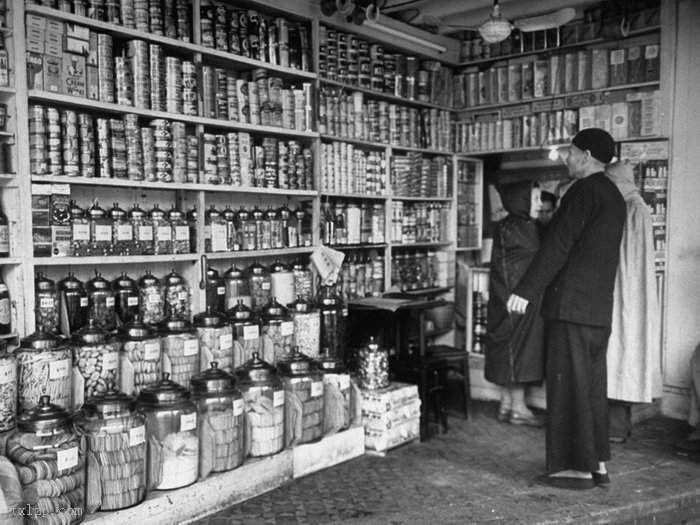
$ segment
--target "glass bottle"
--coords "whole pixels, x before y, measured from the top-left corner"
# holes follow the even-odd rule
[[[121,343],[120,366],[120,390],[130,395],[136,396],[144,387],[155,383],[159,380],[161,371],[161,340],[155,331],[139,320],[135,320],[119,328],[117,332],[117,337]]]
[[[288,266],[277,259],[270,267],[271,295],[277,298],[277,301],[284,306],[294,301],[295,297],[295,290],[294,275]]]
[[[197,253],[197,228],[198,212],[196,206],[195,206],[187,212],[186,218],[189,229],[190,253]]]
[[[313,274],[309,266],[309,263],[300,258],[299,258],[293,262],[292,268],[292,272],[294,276],[294,288],[296,297],[310,302],[313,298]]]
[[[245,271],[232,265],[231,268],[224,273],[224,282],[226,291],[225,300],[225,311],[237,305],[239,300],[243,302],[246,306],[251,307],[252,300],[251,296],[249,279]]]
[[[271,297],[271,282],[270,275],[266,267],[254,261],[247,269],[249,284],[251,295],[251,308],[256,312],[261,310],[269,301]]]
[[[88,316],[88,297],[83,282],[77,279],[72,272],[68,272],[68,277],[58,282],[60,310],[61,314],[61,319],[65,319],[65,326],[62,322],[61,331],[64,336],[69,336],[74,332],[82,328],[86,324]]]
[[[98,272],[96,277],[86,282],[86,288],[88,299],[88,319],[93,319],[96,325],[104,329],[109,331],[114,329],[116,325],[115,300],[114,293],[110,282],[103,278]]]
[[[90,255],[90,226],[85,214],[85,210],[76,204],[75,201],[71,201],[71,205],[70,209],[72,238],[71,247],[73,256],[85,256]]]
[[[139,292],[137,283],[126,274],[126,272],[122,272],[121,276],[112,281],[112,288],[115,298],[115,307],[116,321],[119,326],[124,325],[139,318]]]
[[[335,217],[331,207],[330,203],[326,201],[322,205],[321,216],[322,214],[322,221],[323,243],[328,246],[336,245],[335,224]]]
[[[266,226],[265,213],[256,206],[255,207],[251,214],[255,229],[255,250],[265,250],[270,248],[269,224]]]
[[[165,317],[164,311],[165,307],[165,300],[164,291],[158,278],[154,277],[148,269],[145,274],[138,280],[139,296],[140,317],[143,322],[150,325],[155,325],[161,322]]]
[[[55,282],[47,277],[43,273],[38,272],[35,281],[35,326],[37,331],[43,331],[51,333],[57,333],[59,324],[59,301],[57,292]]]
[[[109,217],[112,224],[113,252],[114,255],[134,255],[134,242],[133,227],[128,219],[128,215],[126,211],[119,207],[118,203],[114,203],[112,208],[109,211]]]
[[[173,269],[170,274],[166,275],[161,281],[164,288],[165,303],[164,304],[164,316],[167,318],[174,318],[190,320],[190,288],[184,278]]]
[[[33,408],[38,402],[40,397],[50,393],[56,403],[65,408],[71,408],[72,388],[72,361],[70,349],[61,344],[61,340],[55,335],[45,332],[38,331],[20,340],[20,347],[14,351],[18,366],[18,396],[20,412]]]
[[[4,212],[0,208],[0,257],[4,258],[10,256],[10,230],[9,221],[7,217]]]
[[[212,204],[205,214],[205,252],[224,252],[228,250],[227,239],[227,225],[221,213]]]
[[[294,248],[298,246],[298,241],[297,220],[292,211],[285,205],[279,208],[277,212],[280,223],[281,237],[282,247]]]
[[[134,236],[134,254],[139,255],[154,255],[154,242],[153,225],[146,211],[140,208],[137,203],[132,208],[129,212],[129,218]]]
[[[324,435],[329,435],[347,429],[352,422],[353,407],[352,398],[352,387],[351,378],[344,365],[338,360],[328,356],[326,351],[317,361],[317,366],[322,375],[324,391],[324,412],[323,425]]]
[[[159,208],[158,204],[155,204],[149,213],[149,217],[152,224],[154,237],[154,255],[171,254],[172,252],[172,228],[167,216],[166,212]]]
[[[207,267],[205,278],[205,282],[206,308],[214,312],[224,313],[226,309],[226,288],[224,283],[224,279],[220,277],[219,273],[215,268]]]
[[[172,230],[172,254],[185,254],[190,253],[190,229],[186,219],[185,213],[177,209],[176,209],[174,205],[168,213],[168,217]]]
[[[312,245],[313,223],[313,218],[312,214],[300,208],[295,211],[295,215],[297,219],[297,226],[299,234],[299,239],[298,246],[308,247]]]
[[[271,249],[279,249],[284,247],[282,240],[281,222],[278,215],[277,211],[271,207],[268,207],[265,215],[266,223],[269,228],[270,236],[270,240],[269,244]]]
[[[6,432],[14,429],[16,422],[18,393],[17,360],[13,353],[7,353],[7,343],[3,340],[0,344],[0,432]]]
[[[358,351],[358,372],[359,386],[368,389],[375,389],[386,388],[389,384],[389,365],[388,350],[381,348],[371,336],[369,342]]]
[[[226,205],[222,215],[227,227],[227,233],[226,237],[227,241],[227,251],[237,251],[241,249],[238,241],[238,236],[236,228],[236,213],[232,210],[230,205]]]
[[[334,291],[331,287],[326,286],[322,286],[319,292],[317,300],[318,307],[321,313],[321,335],[320,342],[321,348],[327,348],[329,351],[329,356],[345,363],[345,351],[347,332],[347,309],[343,301]]]
[[[255,224],[251,217],[250,213],[245,208],[241,207],[236,214],[236,224],[237,240],[241,250],[256,250],[255,237]]]
[[[232,326],[220,312],[216,312],[209,310],[199,313],[194,316],[194,322],[199,340],[200,352],[200,369],[205,370],[208,363],[215,361],[219,364],[220,369],[230,373],[233,371],[233,330]]]
[[[312,304],[298,296],[297,300],[288,305],[289,311],[293,321],[294,333],[294,343],[301,353],[315,359],[319,356],[320,348],[320,314],[318,310],[314,308]]]
[[[106,211],[95,202],[94,205],[89,208],[87,212],[90,229],[90,243],[91,255],[96,256],[100,256],[111,255],[113,247],[112,228],[111,220],[107,216]]]
[[[161,368],[163,372],[169,373],[174,382],[184,385],[189,385],[190,378],[199,372],[200,368],[199,340],[189,320],[171,316],[159,325],[159,331],[161,338],[162,353],[161,358]]]
[[[232,327],[233,341],[233,367],[237,368],[252,358],[253,354],[261,351],[261,344],[260,323],[253,311],[240,300],[237,305],[226,312],[226,318]]]
[[[335,208],[335,232],[336,244],[343,245],[348,244],[348,232],[346,218],[346,208],[344,204],[340,203],[336,203]]]
[[[93,319],[89,319],[88,325],[74,333],[69,343],[73,357],[73,392],[72,401],[74,410],[81,408],[85,400],[97,394],[103,394],[108,390],[117,388],[119,384],[119,375],[120,345],[115,341],[110,340],[109,333],[99,327]]]

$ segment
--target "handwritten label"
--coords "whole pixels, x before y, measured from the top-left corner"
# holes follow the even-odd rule
[[[140,425],[142,426],[135,427],[129,430],[129,446],[132,447],[139,445],[145,442],[146,440],[145,425]]]
[[[150,226],[139,226],[138,231],[139,240],[144,241],[152,241],[153,239],[153,228]]]
[[[14,363],[7,363],[8,366],[4,365],[0,367],[0,384],[6,384],[15,383],[16,379],[16,366],[14,366]]]
[[[111,226],[95,225],[94,236],[94,240],[100,242],[112,242],[112,231]]]
[[[115,298],[113,297],[107,297],[105,302],[107,307],[110,308],[115,306]]]
[[[280,328],[280,332],[282,336],[288,336],[293,335],[294,331],[294,325],[292,321],[285,321],[281,323]]]
[[[184,346],[184,356],[190,356],[197,355],[199,352],[199,344],[198,340],[194,339],[185,341]]]
[[[270,290],[271,288],[271,283],[266,281],[261,283],[261,289],[264,290]]]
[[[81,297],[80,300],[80,307],[87,307],[88,305],[88,298],[86,297]]]
[[[226,289],[224,286],[219,286],[221,287],[217,287],[217,295],[225,295]]]
[[[180,301],[185,301],[189,299],[189,292],[187,291],[179,291],[177,295],[177,299]]]
[[[221,334],[219,341],[221,350],[229,349],[233,347],[233,338],[232,334],[223,334],[222,336]]]
[[[342,374],[338,376],[338,381],[339,389],[341,390],[345,390],[350,388],[350,376],[345,374]]]
[[[71,359],[64,359],[59,361],[49,362],[49,378],[50,380],[66,378],[69,377],[71,368]]]
[[[73,468],[78,465],[78,448],[79,447],[75,446],[65,450],[57,450],[56,455],[56,459],[57,469],[60,471]]]
[[[158,360],[160,359],[160,350],[161,350],[159,342],[153,342],[151,343],[146,343],[144,346],[144,359],[149,361]]]
[[[311,383],[311,397],[318,397],[323,395],[323,383],[320,381],[316,381]]]
[[[243,338],[245,341],[257,339],[259,338],[259,325],[251,325],[249,326],[243,326]]]
[[[159,226],[157,229],[157,237],[159,241],[168,241],[172,240],[172,230],[170,227],[166,226]]]
[[[88,224],[74,224],[72,229],[73,241],[90,241],[90,232]]]
[[[273,393],[273,407],[278,407],[284,405],[285,395],[284,390],[278,390]]]
[[[193,430],[196,428],[197,414],[194,412],[190,414],[185,414],[181,415],[181,424],[180,431],[183,432]]]
[[[226,224],[213,224],[211,227],[211,235],[212,251],[215,252],[228,251],[228,240],[227,229]]]
[[[233,402],[233,413],[234,417],[243,414],[244,404],[242,399],[235,399]]]
[[[160,294],[156,293],[154,294],[149,294],[147,297],[147,302],[150,306],[151,305],[157,304],[161,302],[161,298]]]
[[[104,355],[103,361],[103,365],[104,369],[109,370],[114,370],[118,369],[119,365],[119,354],[115,352],[111,352]]]
[[[133,238],[133,229],[131,225],[118,225],[116,231],[117,241],[131,241]]]
[[[40,300],[40,308],[53,308],[55,303],[54,298],[52,297],[41,297]]]
[[[189,241],[190,237],[189,232],[189,227],[187,226],[175,226],[175,240],[180,241]]]
[[[132,306],[138,306],[139,304],[139,298],[135,296],[131,297],[128,297],[127,300],[127,306],[131,307]]]

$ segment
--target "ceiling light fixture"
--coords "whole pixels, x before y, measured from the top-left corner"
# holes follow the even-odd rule
[[[500,8],[497,0],[494,3],[493,10],[489,18],[478,27],[479,35],[488,43],[498,43],[503,41],[509,37],[512,30],[512,26],[511,22],[503,18],[500,12]]]

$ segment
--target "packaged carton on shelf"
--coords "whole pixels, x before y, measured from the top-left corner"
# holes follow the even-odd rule
[[[51,32],[57,33],[62,35],[66,33],[66,24],[60,21],[51,19],[47,19],[46,24],[46,31]]]
[[[550,93],[552,95],[557,95],[563,93],[564,81],[564,66],[563,68],[564,61],[562,55],[553,55],[549,57],[549,65]]]
[[[480,71],[477,76],[478,88],[478,105],[485,105],[490,104],[490,97],[489,76],[486,71]]]
[[[609,83],[609,49],[594,49],[591,50],[591,89],[601,89],[607,87]]]
[[[642,93],[642,103],[641,110],[642,114],[641,131],[641,136],[656,136],[660,135],[660,93],[657,89],[653,91],[645,92]]]
[[[41,257],[50,256],[51,252],[50,204],[51,202],[51,184],[32,184],[32,195],[31,199],[32,213],[32,227],[33,249],[34,256]]]
[[[642,112],[642,104],[641,99],[637,100],[628,101],[628,137],[641,137]]]
[[[631,84],[640,83],[645,81],[644,61],[642,55],[643,46],[635,46],[627,48],[627,82]]]
[[[63,57],[62,45],[58,43],[52,42],[46,42],[44,48],[44,54],[49,55],[55,57]]]
[[[612,105],[612,123],[611,136],[617,141],[625,139],[628,137],[628,106],[627,102],[614,102]]]
[[[536,60],[534,63],[534,81],[533,94],[536,98],[548,96],[549,92],[548,60]]]
[[[25,43],[27,52],[30,52],[42,54],[44,53],[45,49],[44,31],[34,30],[34,37],[27,35]],[[40,35],[36,34],[38,32],[42,33]]]
[[[47,19],[43,16],[32,14],[26,14],[25,18],[26,24],[27,29],[31,28],[35,28],[45,30],[47,26]]]
[[[86,98],[94,100],[99,100],[99,71],[97,66],[88,65],[86,68]]]
[[[362,417],[363,425],[367,428],[378,431],[385,431],[411,420],[420,419],[420,413],[421,401],[417,398],[411,398],[407,403],[394,407],[390,410],[383,413],[363,411]]]
[[[508,92],[508,98],[509,102],[514,102],[522,100],[522,68],[520,62],[510,62],[508,68],[508,81],[509,85]]]
[[[419,400],[418,390],[416,385],[397,382],[391,382],[387,388],[373,390],[360,388],[360,400],[363,414],[368,413],[382,414],[411,403],[415,400]]]
[[[51,252],[52,256],[69,256],[72,236],[70,216],[70,185],[66,184],[51,184],[50,222],[51,234]]]
[[[31,90],[44,90],[44,58],[43,54],[31,52],[27,51],[27,88]]]
[[[63,58],[61,72],[62,88],[61,92],[67,95],[85,98],[86,94],[86,61],[85,56],[69,53],[65,53]]]
[[[64,51],[87,56],[89,52],[89,46],[90,32],[89,28],[74,24],[67,23],[65,26]]]
[[[615,49],[610,51],[610,67],[609,82],[611,86],[617,86],[627,84],[627,69],[625,57],[626,53],[624,48],[621,49]]]
[[[612,108],[610,104],[602,104],[595,106],[595,127],[603,129],[610,132],[612,128]]]
[[[566,54],[564,58],[564,93],[570,93],[575,92],[577,87],[577,73],[578,69],[577,60],[577,54],[572,52]]]
[[[587,50],[582,50],[577,53],[577,83],[576,81],[577,91],[585,91],[590,89],[591,81],[591,62],[589,54]]]
[[[504,103],[508,102],[509,98],[508,72],[508,68],[506,64],[501,64],[496,67],[496,75],[498,87],[498,94],[497,103]]]
[[[410,420],[385,431],[379,431],[365,427],[365,448],[379,452],[382,452],[413,440],[420,436],[420,418],[414,420]]]
[[[579,108],[579,129],[583,129],[595,127],[596,121],[596,106],[584,106]]]
[[[534,93],[534,67],[532,62],[528,61],[522,63],[522,93],[521,98],[524,100],[532,98]]]
[[[660,49],[658,44],[646,45],[644,51],[644,82],[652,82],[660,80],[660,58],[659,53]]]
[[[60,57],[48,55],[44,55],[43,60],[44,63],[43,68],[44,74],[43,83],[45,91],[53,93],[62,93],[62,58]]]

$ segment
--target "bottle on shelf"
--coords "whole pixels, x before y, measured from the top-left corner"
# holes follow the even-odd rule
[[[9,221],[7,217],[0,208],[0,257],[10,257],[10,240]]]
[[[8,287],[4,282],[0,274],[0,335],[6,335],[12,333],[11,312],[11,301]]]

